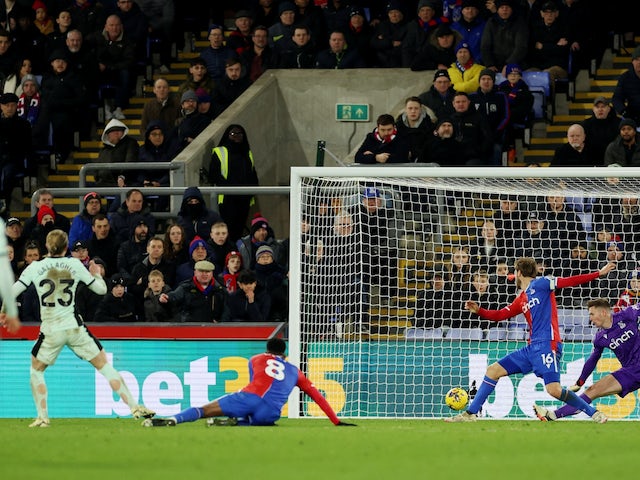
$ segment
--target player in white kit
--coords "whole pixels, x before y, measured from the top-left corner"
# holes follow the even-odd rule
[[[37,418],[28,426],[33,427],[49,427],[47,388],[44,376],[45,369],[54,363],[65,344],[79,357],[90,362],[109,382],[111,387],[130,408],[134,418],[151,418],[155,413],[135,401],[121,376],[108,361],[101,344],[87,329],[81,317],[75,313],[75,298],[78,285],[83,281],[93,292],[104,295],[107,291],[106,285],[100,274],[99,266],[91,262],[88,270],[78,259],[65,256],[68,248],[68,238],[66,233],[60,230],[53,230],[46,236],[46,246],[49,254],[41,260],[34,262],[25,269],[13,286],[14,298],[26,290],[32,283],[36,288],[41,314],[41,324],[39,336],[32,350],[32,360],[30,372],[30,383],[37,411]]]

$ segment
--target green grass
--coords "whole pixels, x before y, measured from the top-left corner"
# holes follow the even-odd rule
[[[440,420],[359,420],[357,428],[336,428],[327,420],[280,420],[278,427],[206,427],[203,421],[166,428],[143,428],[138,421],[127,419],[92,420],[80,419],[54,419],[49,429],[28,429],[29,419],[0,419],[0,479],[76,479],[91,480],[114,479],[148,479],[301,480],[376,479],[405,480],[457,478],[472,479],[606,479],[626,476],[636,471],[636,453],[640,432],[637,422],[611,422],[601,425],[586,421],[569,421],[549,423],[535,421],[480,421],[469,424],[447,424]]]

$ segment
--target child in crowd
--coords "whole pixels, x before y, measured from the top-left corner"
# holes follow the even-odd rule
[[[640,296],[640,269],[637,268],[629,274],[629,280],[627,288],[623,291],[613,309],[614,312],[618,312],[638,303],[638,299]]]
[[[53,21],[48,14],[47,6],[40,0],[35,0],[32,5],[32,8],[35,12],[35,19],[34,24],[43,35],[47,35],[54,32],[54,25]]]
[[[242,270],[243,266],[242,255],[236,250],[230,252],[226,255],[224,271],[218,276],[218,282],[225,287],[228,293],[232,293],[237,290],[237,279],[238,273]]]
[[[144,303],[145,321],[150,322],[168,322],[173,320],[172,304],[168,303],[162,303],[158,301],[162,293],[168,293],[172,290],[165,284],[163,274],[158,270],[152,270],[148,276],[148,287],[144,293]]]
[[[226,259],[228,254],[236,249],[235,245],[229,238],[229,231],[226,223],[221,221],[213,224],[210,230],[210,237],[207,241],[210,258],[215,267],[215,272],[222,272],[225,268]]]
[[[94,318],[95,322],[133,322],[137,320],[135,313],[135,300],[132,294],[126,291],[127,280],[119,273],[112,276],[109,282],[111,289],[110,293],[106,294],[99,305]]]
[[[82,262],[84,266],[88,268],[90,262],[90,258],[88,254],[88,243],[85,241],[78,241],[73,244],[71,256],[78,259]]]

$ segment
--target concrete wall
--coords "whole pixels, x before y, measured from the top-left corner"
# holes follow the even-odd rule
[[[201,166],[209,167],[211,149],[218,143],[223,132],[230,123],[238,123],[245,127],[254,156],[261,185],[289,185],[290,166],[315,166],[318,140],[325,140],[327,149],[340,159],[349,159],[351,152],[360,145],[364,138],[375,126],[375,118],[384,113],[396,114],[403,107],[405,97],[419,94],[431,87],[433,72],[412,72],[406,69],[359,69],[355,70],[275,70],[267,72],[201,134],[176,160],[186,162],[186,185],[199,185],[198,172]],[[287,237],[289,229],[289,217],[288,198],[266,195],[259,198],[257,206],[271,223],[279,238]],[[335,120],[335,103],[368,103],[370,107],[370,122],[339,122]],[[336,162],[327,154],[324,165],[335,166]]]

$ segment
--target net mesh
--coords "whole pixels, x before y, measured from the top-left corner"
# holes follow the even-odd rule
[[[640,216],[637,199],[640,178],[412,178],[303,176],[299,191],[300,219],[300,287],[299,305],[300,323],[300,363],[304,370],[343,417],[439,417],[451,414],[444,404],[444,393],[455,385],[472,391],[480,384],[487,366],[525,343],[528,333],[522,316],[503,322],[485,322],[463,308],[468,299],[492,309],[504,307],[516,297],[513,263],[520,256],[535,257],[541,275],[566,276],[595,271],[612,259],[619,268],[604,280],[556,292],[561,332],[565,340],[561,384],[574,384],[590,351],[593,335],[585,305],[592,297],[603,296],[620,305],[635,303],[635,291],[630,289],[636,267],[636,245],[640,246]],[[533,402],[559,406],[544,390],[543,382],[532,374],[502,379],[481,414],[498,418],[531,418]],[[634,393],[633,406],[616,397],[599,399],[599,408],[615,418],[637,417]],[[605,353],[589,383],[615,368],[617,361]],[[310,403],[302,406],[306,415],[322,414]]]

